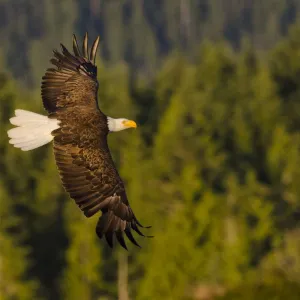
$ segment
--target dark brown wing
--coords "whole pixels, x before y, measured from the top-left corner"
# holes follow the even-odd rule
[[[45,109],[50,113],[54,112],[62,108],[71,108],[82,105],[92,108],[98,107],[97,100],[98,81],[97,80],[97,68],[94,63],[99,40],[99,36],[95,41],[92,47],[90,57],[87,54],[88,51],[87,46],[88,37],[86,33],[84,40],[83,55],[81,55],[77,45],[75,34],[73,40],[74,56],[62,45],[62,54],[55,50],[54,57],[50,62],[58,68],[49,68],[46,72],[45,76],[43,76],[41,94],[42,92],[42,98]]]
[[[142,227],[136,218],[128,202],[123,183],[116,169],[107,144],[107,136],[108,132],[106,116],[97,109],[97,91],[98,85],[96,77],[96,68],[93,62],[95,54],[95,42],[91,52],[90,61],[88,57],[87,40],[87,34],[84,39],[83,54],[81,56],[75,37],[73,41],[74,55],[70,54],[62,45],[63,53],[53,52],[57,59],[52,61],[58,68],[48,70],[43,78],[42,91],[44,105],[52,117],[60,120],[60,128],[54,131],[54,154],[63,185],[67,191],[88,218],[101,210],[102,214],[97,225],[96,232],[100,239],[104,235],[109,245],[113,247],[113,235],[115,234],[120,244],[127,249],[123,236],[123,231],[133,243],[138,245],[131,233],[131,229],[142,235],[137,226]]]

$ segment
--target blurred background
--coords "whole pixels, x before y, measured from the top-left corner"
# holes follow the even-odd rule
[[[0,202],[0,299],[7,300],[47,299],[101,300],[220,299],[224,300],[255,299],[259,300],[300,299],[300,25],[299,20],[300,0],[21,0],[0,0]],[[98,58],[99,104],[104,112],[113,117],[124,117],[136,120],[140,128],[113,134],[109,137],[111,151],[126,185],[131,204],[142,224],[154,226],[146,232],[155,235],[154,239],[136,238],[143,248],[139,249],[128,242],[129,253],[117,246],[112,250],[95,236],[96,217],[87,219],[62,189],[50,144],[26,153],[9,145],[6,132],[11,126],[8,121],[15,108],[28,109],[45,114],[40,97],[40,82],[55,48],[59,49],[60,41],[70,49],[73,33],[77,33],[80,42],[86,30],[92,40],[100,33],[101,41]]]

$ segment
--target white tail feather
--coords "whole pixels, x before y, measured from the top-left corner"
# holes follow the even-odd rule
[[[46,116],[35,113],[28,111],[17,109],[15,112],[15,117],[10,118],[10,124],[18,126],[9,130],[7,132],[10,139],[9,143],[14,145],[14,147],[19,148],[24,151],[31,150],[42,146],[52,141],[53,140],[52,131],[59,128],[59,121],[55,119],[50,119]]]

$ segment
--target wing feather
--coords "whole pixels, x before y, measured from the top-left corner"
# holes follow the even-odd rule
[[[82,49],[83,55],[87,61],[89,59],[88,56],[88,34],[87,31],[84,37],[83,47]]]
[[[94,42],[91,49],[90,57],[90,61],[92,61],[95,65],[96,54],[100,38],[99,35],[96,40]]]
[[[75,35],[73,39],[73,46],[74,54],[70,53],[65,46],[61,44],[62,52],[55,50],[53,51],[54,56],[50,61],[57,68],[48,68],[42,79],[41,93],[44,106],[49,113],[52,113],[64,108],[80,106],[84,105],[93,108],[98,108],[97,99],[98,84],[97,77],[97,69],[96,64],[89,60],[88,53],[87,35],[86,33],[83,45],[83,56],[80,54]],[[99,38],[97,38],[92,49],[94,56],[96,54]]]
[[[75,201],[86,217],[90,217],[102,210],[102,215],[99,220],[96,229],[96,233],[100,238],[104,236],[109,241],[109,245],[113,247],[113,235],[116,235],[117,241],[126,249],[122,232],[125,232],[131,241],[135,241],[130,230],[135,230],[138,234],[143,235],[137,227],[139,223],[134,214],[129,204],[123,183],[115,167],[106,143],[106,139],[101,139],[93,136],[93,132],[97,132],[90,125],[90,137],[87,133],[85,138],[90,138],[89,146],[85,147],[80,147],[77,139],[83,139],[82,135],[77,134],[76,130],[80,130],[77,124],[84,124],[79,118],[84,118],[84,112],[79,115],[72,117],[64,111],[59,114],[67,114],[66,118],[70,120],[68,124],[72,129],[65,129],[64,132],[71,132],[72,142],[70,143],[63,142],[64,138],[63,130],[57,131],[54,138],[54,152],[59,172],[65,189]],[[90,121],[98,114],[88,113]],[[101,123],[99,118],[99,122],[90,122],[97,127]],[[64,117],[59,117],[64,125]]]
[[[117,240],[123,248],[127,249],[123,234],[124,233],[133,244],[138,245],[133,236],[131,230],[135,231],[139,234],[144,236],[138,228],[142,226],[136,218],[129,204],[123,183],[114,165],[107,143],[108,128],[107,123],[107,117],[99,110],[97,100],[98,83],[97,78],[97,69],[95,65],[95,58],[99,41],[99,37],[95,40],[89,54],[88,43],[88,36],[86,32],[82,48],[82,55],[79,49],[75,35],[73,37],[73,55],[61,44],[62,52],[54,51],[54,57],[50,61],[58,68],[49,68],[43,78],[42,85],[42,96],[44,107],[49,113],[49,117],[58,119],[61,127],[52,132],[54,139],[54,155],[63,186],[83,212],[86,217],[90,217],[101,211],[102,215],[97,223],[96,232],[101,239],[104,235],[109,246],[113,247],[113,238],[115,234]]]
[[[78,45],[77,40],[75,35],[73,35],[73,50],[76,57],[81,56],[81,55]]]

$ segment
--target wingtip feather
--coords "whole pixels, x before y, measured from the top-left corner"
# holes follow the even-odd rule
[[[81,54],[78,46],[77,39],[75,34],[73,34],[73,49],[75,56],[81,56]]]
[[[83,54],[86,59],[89,60],[88,53],[88,32],[86,32],[84,38],[82,49]]]
[[[99,35],[95,40],[92,46],[90,54],[90,61],[94,63],[95,64],[96,55],[98,46],[99,45],[100,37]]]

